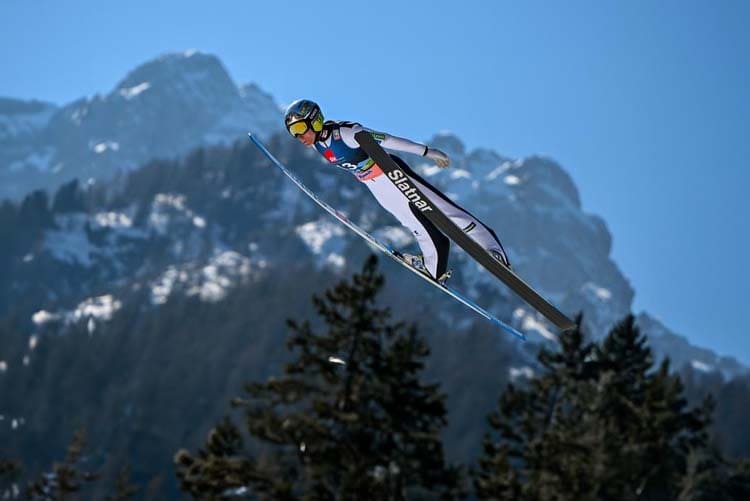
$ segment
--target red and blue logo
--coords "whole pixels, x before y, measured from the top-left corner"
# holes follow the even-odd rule
[[[326,149],[323,154],[328,161],[334,164],[337,160],[336,156],[332,150],[330,149]]]

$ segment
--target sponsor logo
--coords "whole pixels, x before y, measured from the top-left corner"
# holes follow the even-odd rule
[[[395,169],[387,174],[390,179],[394,182],[400,191],[422,212],[432,211],[433,210],[429,203],[425,200],[417,193],[417,189],[412,184],[408,177],[399,169]]]
[[[340,132],[338,129],[335,129],[333,132],[333,139],[335,140],[339,140],[341,139]]]
[[[323,154],[326,159],[331,163],[335,163],[337,159],[334,153],[331,149],[326,149]]]
[[[379,176],[383,174],[382,169],[370,159],[366,164],[359,172],[355,173],[356,177],[361,181],[365,181],[374,179]]]

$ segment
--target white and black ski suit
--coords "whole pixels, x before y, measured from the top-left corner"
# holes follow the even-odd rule
[[[428,150],[427,146],[402,138],[364,128],[359,123],[327,121],[314,146],[328,161],[353,173],[372,193],[380,204],[414,234],[422,253],[425,266],[433,277],[441,277],[447,270],[450,240],[418,210],[413,207],[401,191],[385,176],[380,168],[359,146],[353,136],[358,132],[366,129],[384,149],[411,153],[424,156]],[[399,157],[391,155],[411,180],[428,199],[469,236],[486,249],[500,254],[507,264],[507,257],[494,231],[452,201],[417,174]]]

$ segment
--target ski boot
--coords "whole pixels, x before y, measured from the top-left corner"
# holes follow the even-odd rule
[[[439,277],[436,280],[425,267],[423,256],[419,255],[414,255],[406,253],[401,253],[400,255],[405,262],[421,273],[427,276],[431,279],[437,281],[440,285],[444,286],[452,274],[452,270],[448,270]]]
[[[497,261],[510,270],[512,269],[508,259],[505,253],[500,249],[488,249],[487,252]]]

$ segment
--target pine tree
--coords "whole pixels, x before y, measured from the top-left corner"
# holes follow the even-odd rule
[[[654,369],[653,357],[644,337],[635,326],[633,317],[629,316],[614,328],[600,345],[586,343],[579,328],[561,335],[559,352],[541,351],[539,360],[544,372],[523,388],[509,387],[501,397],[498,411],[489,417],[495,437],[487,437],[475,482],[480,499],[574,500],[597,499],[676,499],[684,489],[685,480],[690,474],[689,457],[696,454],[704,454],[708,446],[707,428],[710,424],[711,400],[694,409],[688,409],[679,377],[670,373],[668,360]]]
[[[646,339],[635,325],[633,316],[629,316],[614,328],[602,344],[599,357],[601,361],[600,388],[596,409],[596,423],[602,427],[608,438],[601,445],[606,448],[603,454],[612,461],[602,478],[603,487],[612,491],[608,486],[615,482],[619,485],[613,494],[626,493],[641,499],[664,499],[677,497],[681,480],[687,473],[687,460],[690,455],[705,450],[708,445],[707,430],[713,403],[709,398],[699,407],[688,410],[683,387],[679,377],[670,372],[668,359],[654,370],[653,356],[646,344]]]
[[[43,474],[39,479],[29,485],[26,490],[27,499],[61,501],[80,498],[76,497],[84,487],[98,478],[96,473],[81,471],[79,463],[86,445],[85,431],[81,429],[75,433],[70,444],[65,458],[63,462],[54,464],[51,472]]]
[[[139,491],[138,486],[132,483],[130,479],[130,468],[126,466],[119,470],[119,473],[115,479],[114,488],[114,494],[106,497],[107,501],[125,501],[133,498]]]
[[[314,297],[314,304],[327,329],[322,334],[308,322],[288,322],[293,334],[287,344],[296,356],[286,367],[284,377],[246,385],[246,397],[235,402],[245,413],[245,428],[261,452],[256,458],[247,453],[239,429],[227,419],[212,430],[203,449],[194,455],[182,449],[176,456],[177,470],[183,488],[199,499],[217,499],[230,492],[238,496],[246,492],[267,500],[328,499],[453,499],[461,495],[461,476],[459,470],[445,463],[439,432],[446,422],[444,400],[437,385],[423,383],[419,377],[429,349],[414,327],[391,321],[390,311],[374,304],[384,278],[376,272],[376,259],[372,256],[359,274],[327,291],[323,297]]]
[[[519,388],[511,383],[501,397],[498,412],[490,416],[490,426],[500,434],[501,440],[493,441],[488,437],[484,443],[484,452],[479,462],[480,468],[475,477],[475,486],[481,499],[585,499],[591,489],[589,478],[581,473],[590,467],[592,458],[589,444],[578,439],[585,433],[585,409],[570,404],[580,399],[583,394],[590,393],[596,371],[596,363],[593,357],[595,346],[585,341],[580,329],[575,329],[560,337],[560,350],[555,352],[542,348],[538,358],[544,374],[531,380],[527,389]],[[567,493],[569,497],[559,498],[559,493]]]

